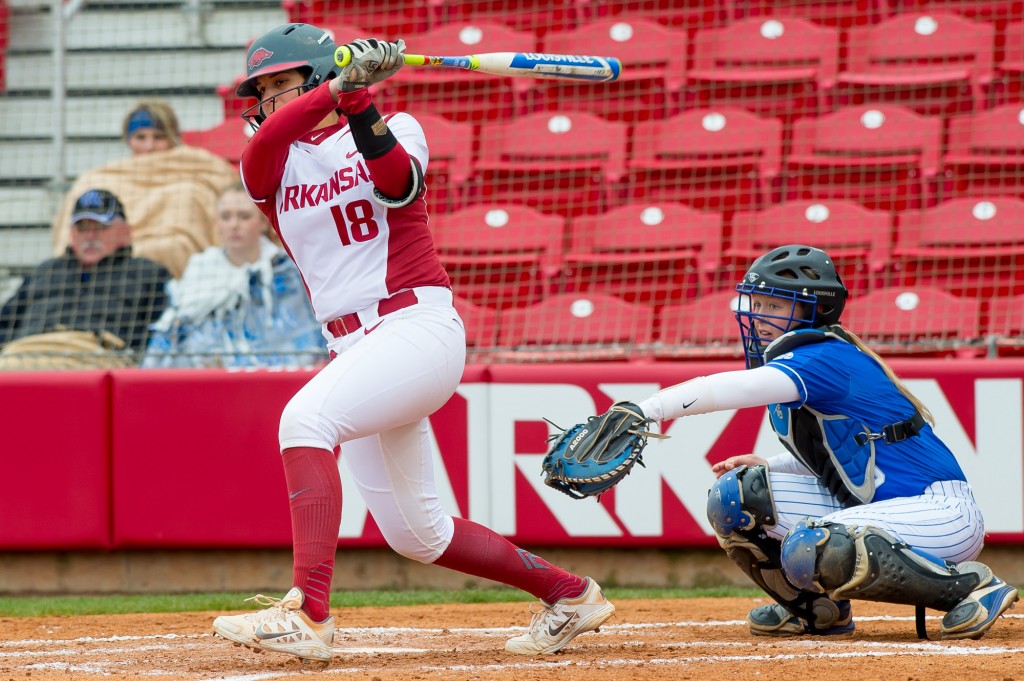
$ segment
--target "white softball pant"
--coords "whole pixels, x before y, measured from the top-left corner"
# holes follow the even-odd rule
[[[796,474],[768,472],[778,520],[777,526],[765,529],[768,535],[781,540],[797,523],[807,517],[854,526],[870,526],[882,529],[911,546],[948,561],[959,562],[976,558],[984,544],[984,520],[968,484],[960,481],[942,481],[931,484],[920,496],[890,499],[844,509],[817,478]]]
[[[338,445],[363,498],[389,545],[399,554],[424,563],[434,562],[449,545],[455,528],[452,519],[442,510],[435,488],[427,417],[446,403],[456,389],[463,374],[466,353],[464,325],[451,304],[451,292],[441,287],[415,288],[419,303],[377,318],[374,311],[360,311],[361,328],[345,336],[329,339],[328,348],[338,355],[314,377],[287,404],[281,418],[279,434],[280,448],[309,447],[332,450]]]

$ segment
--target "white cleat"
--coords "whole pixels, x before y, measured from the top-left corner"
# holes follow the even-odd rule
[[[245,600],[269,607],[263,610],[243,615],[221,616],[214,619],[213,628],[215,634],[235,643],[250,647],[258,652],[269,651],[293,655],[305,661],[329,661],[333,654],[333,639],[335,628],[333,617],[329,617],[322,623],[314,623],[301,608],[304,598],[303,592],[298,587],[294,587],[281,599],[274,599],[261,594]]]
[[[533,610],[534,614],[527,632],[506,642],[505,650],[511,653],[533,655],[554,653],[560,650],[578,635],[590,631],[596,631],[615,611],[614,605],[605,598],[600,587],[594,580],[587,578],[588,586],[578,598],[564,598],[551,605],[539,600],[540,610]]]

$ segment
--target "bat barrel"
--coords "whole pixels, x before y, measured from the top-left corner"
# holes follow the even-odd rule
[[[403,54],[405,64],[411,66],[455,68],[500,76],[562,79],[596,82],[610,82],[618,79],[622,69],[620,60],[614,57],[512,52],[503,52],[456,56],[439,56]],[[339,46],[335,52],[335,61],[338,66],[347,66],[351,60],[351,51],[345,46]]]

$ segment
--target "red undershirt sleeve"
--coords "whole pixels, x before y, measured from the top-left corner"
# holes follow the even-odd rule
[[[290,145],[315,127],[338,106],[331,94],[328,85],[324,84],[300,96],[284,105],[265,120],[247,144],[241,159],[241,167],[246,185],[253,199],[260,200],[271,197],[276,191],[282,179]]]

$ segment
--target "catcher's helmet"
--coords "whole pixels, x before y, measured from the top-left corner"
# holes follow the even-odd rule
[[[838,323],[846,303],[849,293],[828,254],[820,249],[804,245],[795,244],[776,248],[756,259],[735,289],[740,293],[740,304],[736,312],[746,353],[748,367],[763,365],[764,340],[759,335],[753,325],[754,320],[785,331],[802,328],[814,328]],[[788,315],[774,315],[767,311],[753,311],[750,298],[753,294],[776,297],[805,304],[801,306],[793,305]]]
[[[330,33],[314,26],[302,23],[292,23],[275,28],[252,42],[247,54],[247,77],[236,89],[237,96],[260,98],[256,89],[256,79],[260,76],[295,69],[302,71],[306,77],[303,90],[308,90],[338,75],[340,69],[335,65],[334,56],[337,46]]]

